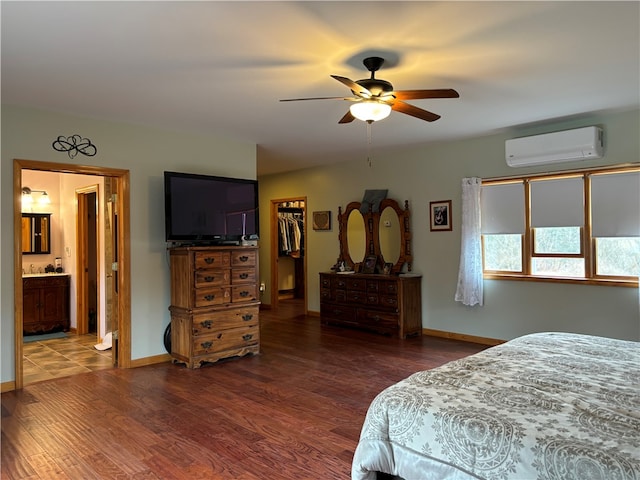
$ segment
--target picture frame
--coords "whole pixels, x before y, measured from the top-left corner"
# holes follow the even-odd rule
[[[314,211],[312,215],[313,229],[316,230],[331,230],[331,211]]]
[[[451,231],[452,229],[451,213],[452,207],[452,200],[445,200],[443,201],[434,201],[430,202],[430,231]]]
[[[378,261],[377,255],[367,255],[361,265],[361,273],[366,274],[371,274],[375,273],[375,271]]]
[[[383,274],[388,275],[390,275],[393,267],[393,263],[387,262],[385,264],[384,262],[383,273]]]

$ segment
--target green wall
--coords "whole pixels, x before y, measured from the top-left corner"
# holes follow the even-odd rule
[[[461,178],[475,176],[485,178],[636,162],[640,161],[639,133],[639,110],[606,114],[597,114],[504,132],[489,136],[427,146],[385,151],[373,150],[373,167],[368,166],[364,156],[345,163],[281,174],[260,177],[261,239],[260,276],[267,286],[263,301],[269,303],[269,203],[273,199],[307,195],[307,213],[320,210],[332,210],[333,226],[332,231],[314,231],[309,227],[307,233],[307,290],[309,311],[319,311],[319,272],[328,270],[335,262],[339,252],[336,218],[338,206],[344,207],[351,201],[361,201],[365,189],[389,189],[388,197],[409,202],[413,237],[413,272],[422,273],[423,327],[489,338],[508,339],[534,331],[551,330],[571,331],[640,341],[639,300],[637,288],[497,280],[485,281],[483,307],[466,307],[454,301],[459,262],[461,209]],[[605,129],[606,154],[604,159],[516,169],[507,167],[504,156],[504,141],[509,138],[598,124]],[[429,201],[453,200],[453,232],[429,232]]]
[[[166,353],[162,340],[164,331],[169,321],[170,281],[168,260],[164,238],[164,210],[163,171],[169,170],[256,179],[256,145],[231,141],[225,137],[194,135],[99,121],[90,119],[2,105],[1,132],[2,136],[0,180],[0,221],[2,225],[0,236],[1,305],[0,310],[1,383],[14,380],[14,307],[13,262],[13,158],[125,169],[130,170],[131,212],[130,230],[131,236],[131,348],[133,360]],[[93,157],[79,155],[71,160],[66,153],[54,151],[52,142],[60,135],[67,136],[78,134],[91,140],[97,147],[97,155]]]

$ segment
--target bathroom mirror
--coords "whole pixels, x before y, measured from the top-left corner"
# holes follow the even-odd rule
[[[360,210],[361,202],[349,202],[343,213],[339,206],[338,215],[340,250],[340,258],[348,267],[353,268],[355,264],[363,262],[366,257],[377,256],[380,266],[390,262],[392,266],[389,273],[396,274],[400,272],[405,264],[410,272],[412,259],[411,250],[411,235],[409,223],[410,212],[406,201],[403,209],[394,199],[383,199],[380,204],[378,212],[369,212],[362,214]]]
[[[50,226],[50,220],[51,214],[39,213],[22,213],[22,226],[21,230],[22,242],[22,251],[23,255],[36,254],[50,254],[51,243]]]

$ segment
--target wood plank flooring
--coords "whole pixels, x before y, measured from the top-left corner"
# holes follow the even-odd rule
[[[19,391],[2,393],[1,456],[0,476],[3,480],[26,479],[223,479],[243,480],[286,479],[350,479],[350,465],[367,407],[378,392],[406,376],[482,350],[486,346],[430,337],[399,340],[360,331],[320,325],[319,318],[300,315],[300,303],[285,301],[277,312],[261,311],[261,354],[204,366],[196,371],[168,363],[132,369],[109,369],[35,383]]]

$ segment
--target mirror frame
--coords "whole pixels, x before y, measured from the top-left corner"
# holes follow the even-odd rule
[[[29,219],[29,234],[33,239],[37,232],[32,231],[33,228],[34,220],[46,218],[48,226],[46,234],[47,238],[46,244],[49,247],[44,251],[41,246],[42,244],[41,240],[32,242],[32,250],[22,252],[23,255],[50,254],[51,252],[51,213],[22,213],[22,218],[25,219],[25,218]],[[41,236],[41,233],[37,234]]]
[[[378,212],[370,211],[362,215],[365,223],[365,239],[366,245],[365,256],[376,255],[381,263],[384,264],[384,259],[381,252],[379,234],[381,213],[388,207],[392,208],[397,214],[400,227],[400,254],[398,259],[391,269],[391,274],[397,274],[401,272],[404,265],[407,264],[407,270],[411,271],[412,264],[410,218],[410,211],[406,200],[403,209],[396,200],[387,198],[381,201]],[[363,261],[356,262],[352,258],[349,251],[349,242],[347,228],[349,216],[353,210],[359,210],[362,203],[357,201],[348,203],[344,211],[338,206],[339,241],[340,245],[340,255],[339,260],[344,262],[349,268],[353,269],[355,264]]]

